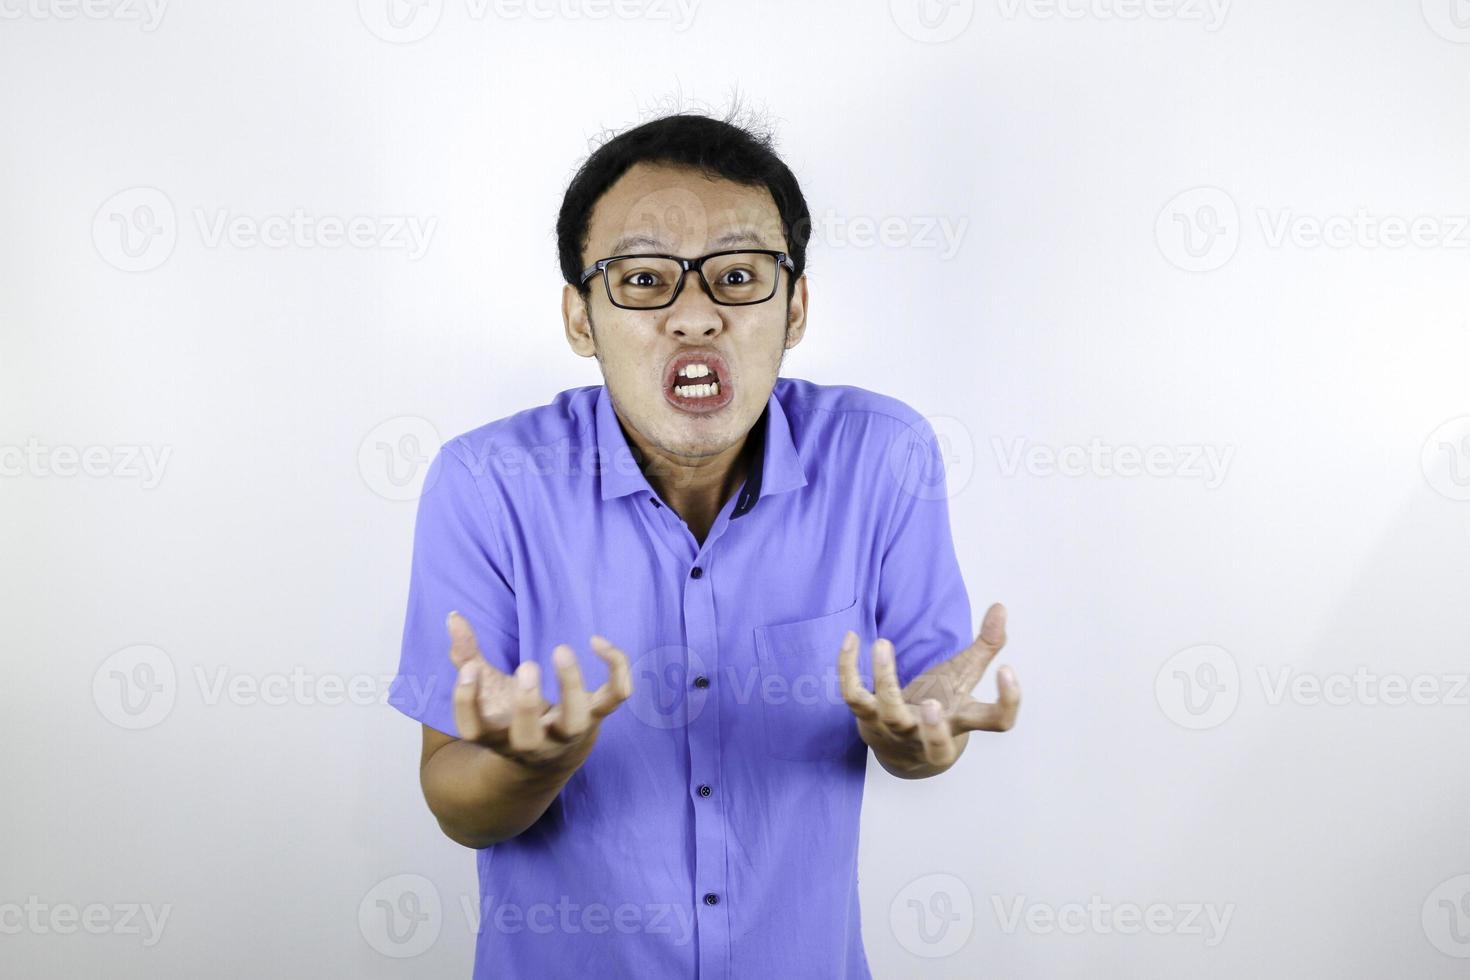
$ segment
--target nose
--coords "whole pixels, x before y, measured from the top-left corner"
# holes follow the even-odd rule
[[[665,310],[666,315],[664,327],[667,332],[680,338],[695,337],[707,338],[717,336],[723,329],[724,325],[719,306],[705,292],[697,273],[691,271],[686,278],[683,286],[673,304]]]

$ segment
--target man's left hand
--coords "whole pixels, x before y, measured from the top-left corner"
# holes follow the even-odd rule
[[[1021,691],[1013,669],[1003,665],[997,673],[998,703],[980,702],[970,694],[1005,641],[1006,610],[998,602],[987,610],[978,636],[968,648],[933,666],[901,688],[898,684],[894,647],[891,641],[879,637],[871,648],[875,691],[868,691],[857,671],[858,637],[852,630],[847,632],[838,658],[843,697],[857,720],[859,734],[889,772],[905,778],[919,778],[945,771],[958,757],[967,742],[969,731],[1005,732],[1014,725],[1019,708]]]

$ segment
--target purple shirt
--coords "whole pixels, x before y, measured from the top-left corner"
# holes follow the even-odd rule
[[[389,703],[431,727],[456,736],[445,617],[453,609],[467,617],[489,662],[508,673],[524,658],[540,663],[546,699],[559,700],[551,652],[561,642],[575,649],[589,691],[606,680],[607,666],[589,649],[588,636],[601,632],[626,653],[632,666],[633,696],[604,721],[594,750],[537,823],[514,839],[477,851],[481,902],[474,977],[634,976],[644,978],[869,977],[860,928],[857,864],[860,813],[867,753],[837,684],[838,646],[849,627],[861,636],[860,673],[871,688],[871,642],[880,635],[895,642],[901,684],[971,643],[971,611],[952,542],[942,460],[931,425],[901,400],[861,389],[780,378],[750,437],[758,440],[746,482],[723,507],[702,545],[641,474],[602,385],[563,390],[551,402],[487,424],[445,443],[429,467],[418,509],[401,663]]]

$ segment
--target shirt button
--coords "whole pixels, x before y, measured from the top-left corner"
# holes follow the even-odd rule
[[[703,689],[709,687],[709,679],[702,675],[695,678],[693,683],[695,687]]]
[[[704,902],[708,905],[714,905],[718,903],[719,899],[715,893],[706,893],[704,896]]]
[[[699,579],[703,573],[701,566],[694,566],[692,569],[690,574],[692,579]]]
[[[703,797],[707,797],[711,795],[712,790],[711,787],[707,785],[700,785],[698,789],[699,794]]]

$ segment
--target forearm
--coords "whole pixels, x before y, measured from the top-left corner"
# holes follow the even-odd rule
[[[456,740],[439,748],[422,768],[421,778],[425,799],[447,837],[469,848],[483,848],[517,836],[541,817],[585,758],[585,753],[554,768],[533,769],[506,758],[480,744]]]

